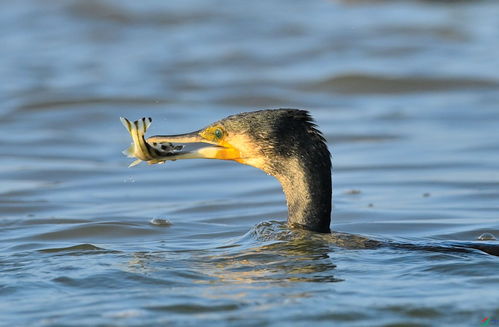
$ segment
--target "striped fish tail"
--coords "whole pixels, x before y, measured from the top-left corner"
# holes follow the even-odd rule
[[[145,140],[144,135],[151,124],[152,120],[150,117],[137,120],[132,123],[127,119],[123,117],[120,117],[120,120],[129,133],[133,141],[129,147],[122,152],[125,156],[132,158],[136,158],[138,159],[129,165],[129,168],[138,164],[142,161],[147,161],[152,159],[149,146]]]

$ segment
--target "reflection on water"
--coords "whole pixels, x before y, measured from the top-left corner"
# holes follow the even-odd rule
[[[209,275],[216,277],[220,281],[242,284],[261,282],[329,282],[339,281],[333,275],[335,267],[328,254],[332,250],[329,244],[319,237],[315,238],[312,233],[299,231],[293,232],[278,223],[262,223],[253,228],[246,238],[251,238],[267,233],[266,237],[274,234],[274,240],[268,239],[268,244],[241,249],[235,246],[225,253],[209,257],[207,262],[209,266],[205,268]],[[268,229],[262,233],[261,229]]]
[[[169,325],[245,326],[288,325],[392,326],[477,325],[486,316],[498,318],[498,258],[468,247],[497,245],[499,184],[499,110],[497,3],[484,1],[271,1],[244,4],[237,1],[50,1],[22,0],[0,4],[1,77],[0,90],[0,249],[0,315],[4,324],[24,326]],[[117,117],[154,117],[151,134],[172,134],[190,131],[237,112],[274,107],[309,108],[327,139],[334,159],[334,233],[328,236],[285,228],[286,202],[277,181],[254,168],[221,161],[185,161],[127,169],[128,161],[120,152],[130,142]]]

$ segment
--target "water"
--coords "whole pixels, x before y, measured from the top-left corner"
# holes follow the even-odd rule
[[[284,197],[276,180],[253,168],[228,162],[196,160],[127,168],[130,161],[119,153],[130,141],[118,118],[154,117],[151,134],[189,132],[233,113],[265,108],[294,107],[310,109],[328,140],[333,155],[334,177],[334,230],[380,240],[416,244],[445,244],[458,241],[477,242],[482,233],[499,234],[499,79],[497,74],[499,43],[499,3],[488,1],[262,1],[38,1],[20,0],[0,3],[0,101],[0,325],[11,326],[333,326],[478,326],[483,318],[499,319],[499,258],[478,251],[452,252],[386,247],[365,249],[354,242],[339,243],[331,236],[286,229]]]

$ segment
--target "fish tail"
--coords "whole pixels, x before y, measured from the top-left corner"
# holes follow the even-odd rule
[[[128,119],[124,117],[120,117],[120,120],[123,125],[127,130],[130,134],[132,128],[132,124],[131,123]]]
[[[152,120],[150,117],[146,118],[145,117],[135,121],[133,123],[124,117],[120,117],[120,120],[129,133],[133,141],[130,146],[122,152],[126,156],[138,159],[132,163],[130,167],[134,166],[138,164],[142,161],[146,161],[151,158],[151,154],[148,146],[145,140],[144,135],[151,124]]]
[[[134,150],[133,152],[134,148],[133,142],[128,148],[122,151],[122,154],[126,155],[128,157],[135,157],[133,156]]]
[[[132,137],[133,140],[133,130],[134,126],[127,118],[121,117],[120,116],[120,120],[124,127],[125,127]],[[121,152],[128,157],[134,157],[134,150],[135,146],[133,141],[130,146]]]

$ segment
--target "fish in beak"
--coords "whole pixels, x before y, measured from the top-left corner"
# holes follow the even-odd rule
[[[125,118],[120,118],[123,124],[130,134],[132,139],[132,143],[130,147],[123,151],[126,156],[138,159],[129,166],[134,166],[144,161],[150,164],[161,164],[168,160],[191,159],[211,159],[232,160],[239,161],[240,157],[239,151],[226,141],[224,137],[224,129],[220,126],[210,126],[204,129],[190,133],[174,135],[159,135],[150,137],[146,140],[144,136],[152,121],[152,118],[143,118],[136,121],[132,122]],[[184,145],[189,143],[201,143],[209,145],[190,151],[182,151]]]

